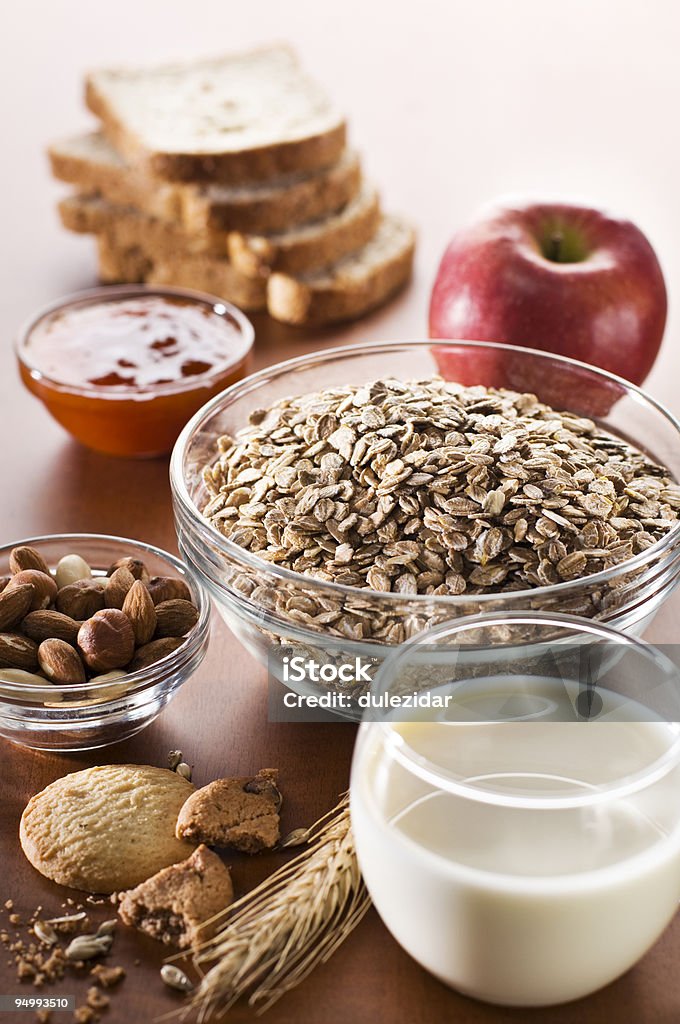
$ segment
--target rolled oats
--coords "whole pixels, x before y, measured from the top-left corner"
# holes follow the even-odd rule
[[[324,601],[312,590],[266,587],[256,573],[242,571],[234,585],[251,599],[288,617],[334,636],[394,643],[433,621],[431,615],[399,617],[371,604],[371,593],[443,596],[502,594],[574,580],[620,564],[662,538],[679,521],[680,489],[667,470],[624,441],[602,431],[594,422],[573,413],[555,411],[531,395],[430,379],[418,381],[378,380],[360,387],[347,385],[287,399],[251,416],[251,425],[218,442],[216,460],[203,469],[209,499],[202,513],[220,533],[265,561],[317,580],[348,585],[365,591],[365,601],[332,597]],[[569,596],[561,603],[562,610],[596,615],[605,598]]]

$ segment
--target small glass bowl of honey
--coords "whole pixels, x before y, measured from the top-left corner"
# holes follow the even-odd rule
[[[177,288],[155,288],[135,285],[97,288],[65,297],[39,312],[21,330],[16,347],[21,377],[26,387],[43,403],[51,415],[79,442],[97,451],[116,456],[151,457],[168,454],[181,430],[190,417],[210,399],[248,374],[254,339],[253,325],[237,308],[210,295]]]

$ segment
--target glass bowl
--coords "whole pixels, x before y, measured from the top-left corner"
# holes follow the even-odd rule
[[[206,401],[243,377],[248,372],[254,339],[254,330],[249,320],[234,306],[213,296],[180,288],[127,285],[99,287],[60,299],[39,312],[20,331],[16,348],[21,378],[28,390],[41,400],[54,419],[79,441],[92,449],[117,456],[152,457],[169,453],[185,423]],[[131,385],[75,384],[66,382],[51,371],[47,373],[39,355],[32,352],[31,343],[36,331],[65,314],[102,306],[102,312],[118,303],[150,297],[175,300],[200,307],[220,317],[225,326],[225,342],[223,359],[204,372],[144,388]]]
[[[581,998],[614,980],[646,953],[676,913],[680,891],[680,671],[660,650],[594,622],[573,617],[518,612],[454,620],[424,633],[396,649],[384,662],[370,691],[373,702],[357,738],[351,775],[351,818],[360,867],[377,910],[395,939],[422,965],[447,984],[472,997],[507,1006],[545,1006]],[[506,638],[502,649],[488,648],[489,636],[500,629]],[[556,652],[552,639],[558,630],[565,644]]]
[[[251,412],[266,408],[281,398],[337,385],[358,384],[390,375],[406,380],[438,374],[459,382],[533,391],[543,401],[595,419],[607,431],[627,440],[665,466],[675,480],[680,480],[680,424],[669,412],[635,386],[605,372],[565,358],[511,346],[469,342],[425,340],[348,346],[294,359],[252,375],[208,403],[186,426],[174,448],[170,470],[177,533],[182,557],[209,589],[220,613],[237,637],[280,680],[284,680],[285,658],[294,653],[319,663],[353,662],[357,657],[375,668],[391,647],[438,623],[454,617],[516,609],[568,613],[602,620],[630,634],[641,634],[678,582],[680,571],[680,527],[676,526],[661,540],[626,562],[588,577],[537,588],[499,594],[437,596],[382,593],[316,580],[264,561],[222,536],[199,512],[209,500],[201,469],[214,461],[217,439],[247,425]],[[360,688],[356,680],[337,684],[351,693]],[[315,683],[295,685],[300,692],[320,691]],[[379,630],[388,640],[374,638]]]
[[[3,681],[0,667],[0,736],[33,749],[67,752],[102,747],[131,737],[151,723],[194,672],[203,659],[209,642],[210,600],[202,585],[178,558],[154,546],[121,537],[90,534],[62,534],[20,540],[0,548],[0,576],[8,572],[8,558],[12,549],[23,544],[37,549],[52,570],[63,555],[77,553],[91,566],[94,576],[105,576],[107,568],[120,557],[129,556],[143,561],[151,575],[180,577],[187,585],[200,615],[198,621],[177,650],[145,669],[129,673],[117,680],[85,683],[81,685],[59,685],[46,682],[44,686],[28,686],[24,683]]]

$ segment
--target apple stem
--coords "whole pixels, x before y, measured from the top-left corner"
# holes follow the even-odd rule
[[[550,246],[548,254],[548,259],[557,263],[561,262],[562,248],[564,237],[561,231],[555,231],[550,237]]]

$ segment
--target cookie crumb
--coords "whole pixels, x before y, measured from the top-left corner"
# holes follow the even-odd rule
[[[21,916],[17,913],[11,913],[9,916],[9,920],[12,925],[19,926],[21,923]]]
[[[99,1016],[89,1005],[82,1005],[74,1011],[73,1019],[76,1024],[95,1024],[95,1022],[99,1020]]]
[[[93,986],[88,989],[87,996],[87,1005],[95,1010],[105,1009],[109,1005],[110,1001],[109,997],[100,991],[96,986]]]
[[[48,1009],[39,1009],[36,1013],[36,1020],[37,1024],[48,1024],[52,1019],[52,1011]]]
[[[34,966],[22,957],[17,957],[16,965],[17,967],[17,978],[22,981],[30,978],[34,978],[36,974],[36,970]]]
[[[5,909],[10,910],[12,910],[14,906],[13,900],[11,899],[7,899],[4,904]]]
[[[90,970],[90,975],[93,976],[98,984],[105,988],[110,988],[115,986],[121,982],[125,976],[125,969],[121,966],[110,967],[102,964],[97,964]]]

